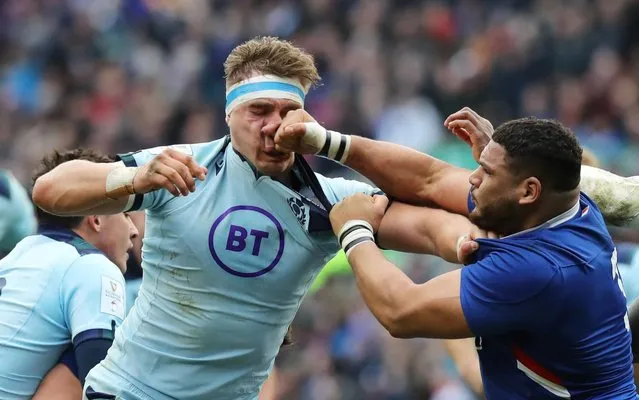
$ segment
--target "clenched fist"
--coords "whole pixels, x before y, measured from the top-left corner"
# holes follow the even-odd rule
[[[372,196],[360,193],[348,197],[335,205],[330,212],[330,218],[333,230],[337,237],[345,223],[350,220],[363,220],[368,222],[376,233],[386,211],[389,201],[387,197],[379,195]]]
[[[307,135],[307,122],[317,122],[309,113],[302,109],[289,111],[281,123],[275,135],[274,139],[277,151],[286,152],[294,152],[300,154],[315,154],[320,151],[321,146],[317,140],[310,140],[312,135]]]

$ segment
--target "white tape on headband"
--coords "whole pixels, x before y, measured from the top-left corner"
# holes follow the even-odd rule
[[[279,77],[274,75],[261,75],[241,81],[231,86],[226,93],[226,104],[225,111],[227,116],[237,106],[247,101],[262,98],[288,99],[297,102],[303,107],[306,93],[299,81],[292,79]]]

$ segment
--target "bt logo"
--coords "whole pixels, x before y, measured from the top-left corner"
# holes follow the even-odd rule
[[[270,271],[280,262],[285,246],[285,237],[283,229],[279,221],[269,212],[259,207],[244,205],[229,208],[215,220],[209,233],[209,250],[216,263],[227,272],[238,277],[257,277]]]

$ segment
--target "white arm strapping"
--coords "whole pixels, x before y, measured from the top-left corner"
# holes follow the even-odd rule
[[[614,225],[636,228],[639,228],[639,176],[631,177],[622,177],[601,169],[583,165],[581,169],[581,190],[594,200],[601,211],[605,218],[607,223]]]
[[[128,196],[126,205],[122,211],[128,211],[132,206],[135,199],[135,192],[133,186],[133,182],[138,170],[138,167],[126,167],[124,163],[120,161],[121,162],[116,163],[116,167],[110,171],[106,178],[105,187],[106,197],[115,200]]]

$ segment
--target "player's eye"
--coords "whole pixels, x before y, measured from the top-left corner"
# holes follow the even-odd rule
[[[262,116],[266,115],[268,110],[265,109],[267,108],[261,107],[254,107],[250,109],[250,112],[254,115],[258,116]]]

